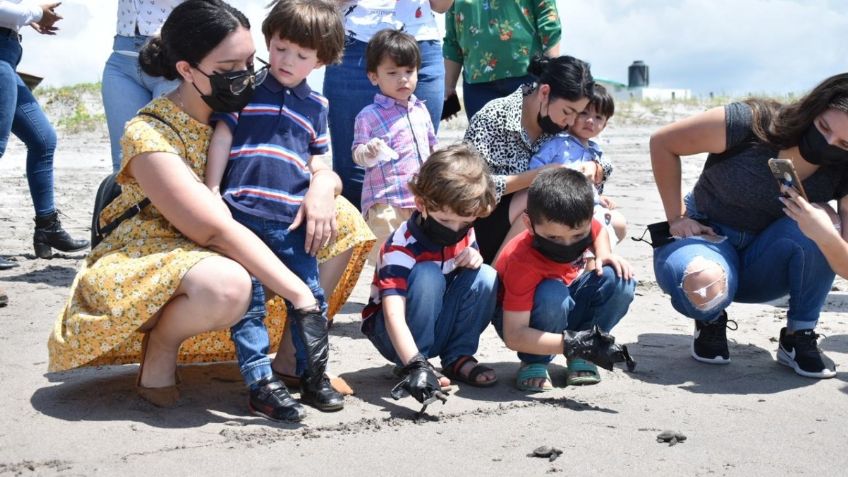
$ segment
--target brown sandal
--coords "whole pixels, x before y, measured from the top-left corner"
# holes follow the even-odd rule
[[[480,375],[488,371],[495,372],[492,368],[481,364],[472,356],[462,356],[449,366],[443,369],[443,374],[453,381],[460,382],[481,388],[494,386],[498,381],[497,377],[490,381],[479,382],[477,379]],[[467,375],[462,375],[460,371],[464,365],[469,362],[473,362],[474,365]]]
[[[141,381],[149,337],[149,332],[145,332],[143,337],[141,347],[141,357],[136,384],[136,389],[139,396],[157,407],[168,408],[174,407],[178,403],[180,396],[179,391],[176,384],[162,387],[145,387],[141,385]],[[179,381],[179,375],[175,373],[175,379]]]

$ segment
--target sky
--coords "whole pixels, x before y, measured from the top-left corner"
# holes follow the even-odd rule
[[[627,66],[635,60],[642,60],[649,66],[651,86],[690,89],[701,95],[710,93],[735,95],[803,93],[828,76],[848,70],[848,50],[844,47],[848,22],[845,0],[681,0],[674,2],[662,0],[605,0],[594,2],[578,0],[557,0],[563,27],[561,53],[576,56],[591,63],[595,77],[627,83]],[[59,86],[100,80],[103,66],[111,51],[111,40],[115,31],[117,0],[65,0],[57,11],[65,17],[56,36],[41,36],[29,28],[22,29],[24,54],[19,70],[45,77],[44,85]],[[251,21],[258,54],[264,57],[265,47],[258,30],[265,11],[266,0],[231,0],[232,4],[243,11]],[[319,70],[308,79],[311,85],[320,91],[323,72]]]

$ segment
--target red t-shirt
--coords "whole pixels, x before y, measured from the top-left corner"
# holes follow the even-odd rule
[[[546,279],[554,279],[561,280],[567,285],[577,278],[583,270],[585,263],[583,257],[571,263],[558,263],[546,258],[532,246],[533,237],[528,231],[524,231],[509,242],[504,248],[495,266],[498,273],[500,286],[498,296],[498,302],[505,311],[532,311],[535,291],[539,283]],[[591,230],[593,241],[600,232],[602,225],[597,220],[593,220]]]

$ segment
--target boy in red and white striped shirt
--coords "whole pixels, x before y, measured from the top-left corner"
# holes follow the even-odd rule
[[[474,150],[465,145],[455,145],[433,153],[409,185],[415,197],[416,212],[388,238],[380,250],[369,302],[363,312],[363,331],[383,356],[397,365],[405,377],[404,388],[421,402],[441,387],[448,386],[451,379],[476,386],[491,386],[497,381],[494,371],[474,360],[480,335],[493,316],[497,290],[497,274],[491,267],[484,264],[478,249],[472,225],[475,219],[489,214],[495,205],[494,186],[483,161]],[[440,356],[444,375],[437,373],[427,359]]]

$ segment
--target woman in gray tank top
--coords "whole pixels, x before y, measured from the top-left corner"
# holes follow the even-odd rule
[[[836,371],[826,366],[814,329],[836,273],[848,277],[848,227],[841,229],[839,223],[848,221],[848,74],[842,73],[825,80],[797,102],[784,105],[771,100],[752,99],[719,107],[665,126],[652,135],[650,145],[652,167],[668,222],[667,244],[654,244],[654,268],[659,286],[670,295],[675,310],[696,321],[691,353],[696,360],[713,364],[729,363],[729,352],[726,337],[728,318],[725,309],[731,302],[762,303],[788,295],[787,324],[779,332],[778,361],[806,377],[832,378]],[[789,158],[807,194],[808,201],[774,179],[768,165],[769,158]],[[692,192],[682,196],[680,156],[704,153],[710,154]],[[833,199],[838,203],[838,214],[826,204]]]

